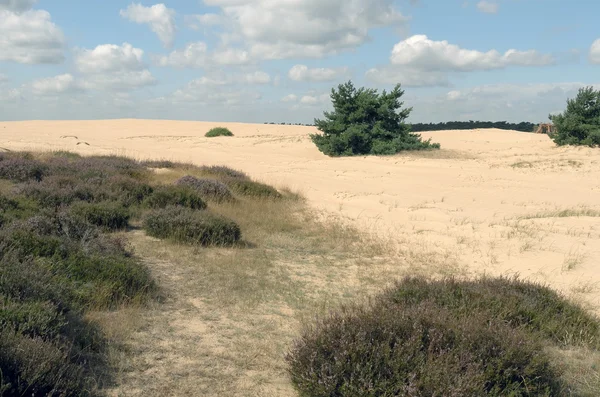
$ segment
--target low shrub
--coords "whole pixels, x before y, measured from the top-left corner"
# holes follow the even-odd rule
[[[190,187],[200,194],[203,198],[218,202],[233,201],[234,197],[228,187],[223,183],[219,181],[210,179],[202,179],[188,175],[178,179],[175,183],[175,185]]]
[[[234,135],[233,134],[229,129],[222,127],[215,127],[208,131],[205,135],[207,137],[212,137],[225,136],[229,137]]]
[[[239,226],[234,222],[221,216],[205,211],[194,211],[186,208],[176,207],[170,207],[163,209],[154,211],[146,215],[144,222],[144,228],[149,236],[172,240],[178,242],[202,245],[231,245],[239,241],[241,237],[241,232]]]
[[[560,396],[568,394],[568,387],[561,379],[561,370],[545,352],[545,345],[569,346],[582,345],[597,348],[600,342],[600,324],[598,320],[548,288],[516,279],[484,279],[473,281],[440,280],[432,281],[416,278],[406,278],[365,305],[350,306],[329,315],[306,328],[286,357],[293,382],[303,396],[359,395],[364,396],[396,395],[401,396],[435,395],[446,396],[480,395],[493,396]]]
[[[16,194],[32,199],[41,207],[46,208],[55,208],[69,205],[76,201],[93,201],[95,195],[93,186],[80,182],[74,177],[69,177],[56,175],[46,178],[40,182],[30,182],[16,186],[15,190]]]
[[[93,204],[87,203],[77,203],[70,208],[70,212],[75,216],[80,217],[91,224],[102,228],[109,231],[121,230],[127,228],[130,215],[128,210],[121,205],[110,202],[104,202],[102,203]]]
[[[48,167],[41,162],[32,159],[20,157],[13,157],[0,160],[0,178],[10,180],[16,182],[22,182],[30,180],[40,181],[48,171]]]
[[[551,366],[549,357],[544,354],[539,343],[529,338],[525,333],[475,312],[468,320],[454,316],[450,311],[429,302],[407,307],[393,305],[349,309],[325,318],[314,327],[307,330],[295,344],[287,358],[293,382],[303,396],[560,396],[563,388],[558,379],[560,373]]]
[[[178,165],[177,164],[171,161],[165,160],[148,160],[140,162],[142,165],[149,168],[159,168],[170,169],[174,168]]]
[[[201,210],[206,208],[206,204],[198,193],[192,189],[186,186],[179,186],[163,185],[154,189],[154,191],[144,200],[143,204],[150,208],[164,208],[168,206],[179,206],[197,210]]]
[[[198,168],[201,172],[207,175],[223,178],[244,179],[249,180],[250,178],[246,174],[241,171],[237,170],[224,166],[202,166]]]
[[[248,196],[258,198],[281,198],[282,196],[276,189],[271,186],[250,180],[233,178],[227,178],[222,180],[231,190],[237,194],[244,196]]]

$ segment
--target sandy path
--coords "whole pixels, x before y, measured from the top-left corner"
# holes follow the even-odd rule
[[[223,164],[244,170],[257,179],[302,191],[314,206],[335,212],[398,241],[403,247],[413,247],[439,255],[438,267],[450,260],[474,273],[510,274],[515,273],[546,282],[572,296],[598,307],[600,301],[600,151],[587,148],[556,148],[547,136],[498,130],[448,131],[422,134],[442,144],[443,150],[435,153],[407,154],[383,158],[371,157],[331,158],[321,155],[307,136],[316,130],[310,127],[251,124],[134,120],[104,121],[40,121],[0,123],[0,147],[6,149],[55,150],[64,149],[86,154],[113,153],[141,158],[160,158],[206,164]],[[228,126],[236,136],[231,138],[204,138],[204,132],[216,125]]]

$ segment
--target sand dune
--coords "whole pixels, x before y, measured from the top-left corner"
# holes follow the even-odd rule
[[[600,151],[587,148],[557,148],[546,135],[497,130],[447,131],[421,134],[442,144],[442,151],[404,154],[388,157],[329,158],[321,154],[307,136],[317,130],[308,127],[250,124],[136,120],[110,120],[106,121],[37,121],[0,123],[1,148],[12,150],[69,150],[85,154],[121,154],[141,159],[157,158],[205,164],[222,164],[244,170],[256,179],[301,191],[314,206],[341,215],[358,224],[397,242],[399,247],[417,247],[419,251],[431,253],[432,263],[438,270],[447,266],[448,273],[481,274],[518,274],[536,280],[545,282],[575,298],[592,305],[596,311],[600,301]],[[217,125],[229,127],[236,136],[229,138],[204,138],[204,132]]]

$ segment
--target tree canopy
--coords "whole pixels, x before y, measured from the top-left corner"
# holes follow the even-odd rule
[[[556,130],[552,137],[557,145],[585,145],[593,147],[600,146],[600,90],[596,91],[592,86],[580,89],[576,98],[567,100],[567,109],[562,113],[549,116],[550,120],[554,123]]]
[[[404,103],[399,100],[404,93],[399,83],[389,92],[384,91],[380,95],[376,89],[362,88],[358,89],[349,81],[331,90],[331,97],[333,108],[333,112],[324,112],[324,119],[315,119],[315,126],[324,134],[314,134],[310,137],[322,153],[331,156],[346,156],[372,154],[377,155],[385,155],[394,154],[404,150],[439,149],[439,144],[433,143],[429,140],[423,141],[420,135],[411,132],[409,125],[404,123],[413,108],[401,109]]]

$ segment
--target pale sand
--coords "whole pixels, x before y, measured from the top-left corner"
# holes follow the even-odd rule
[[[555,217],[554,211],[588,208],[600,212],[600,150],[587,148],[557,148],[546,135],[497,130],[445,131],[421,134],[442,144],[443,150],[436,152],[403,154],[389,157],[328,158],[319,152],[307,136],[317,130],[309,127],[251,124],[137,120],[110,120],[106,121],[37,121],[0,123],[0,148],[14,150],[68,150],[86,154],[120,154],[140,159],[157,158],[204,164],[222,164],[243,170],[256,179],[301,191],[315,207],[344,215],[361,227],[367,227],[399,242],[400,246],[412,246],[430,252],[472,274],[515,274],[546,283],[574,298],[590,304],[596,312],[600,306],[600,217]],[[216,125],[229,127],[236,137],[204,138],[204,132]],[[545,212],[546,217],[519,220],[520,217],[539,216]]]

